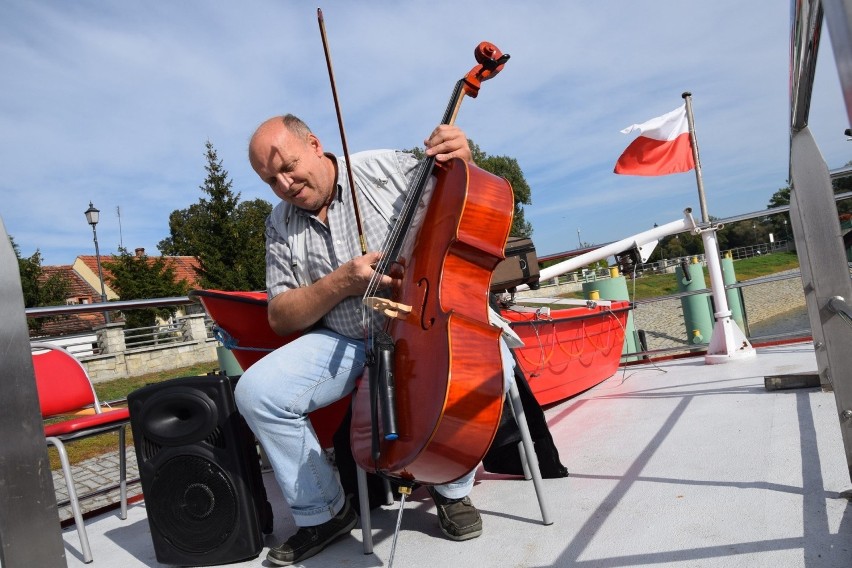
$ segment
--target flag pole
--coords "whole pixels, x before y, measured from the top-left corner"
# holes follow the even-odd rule
[[[706,203],[695,131],[690,92],[685,92],[681,95],[685,100],[691,148],[692,148],[703,226],[695,230],[701,234],[705,251],[705,260],[710,278],[712,295],[715,308],[714,316],[715,322],[704,363],[711,364],[725,363],[729,361],[753,357],[756,353],[753,347],[732,318],[726,294],[717,239],[718,224],[711,223]]]
[[[690,141],[695,167],[695,172],[701,212],[701,218],[703,223],[709,223],[710,221],[706,203],[697,141],[695,133],[693,112],[692,107],[692,95],[689,91],[682,93],[682,97],[685,101]]]

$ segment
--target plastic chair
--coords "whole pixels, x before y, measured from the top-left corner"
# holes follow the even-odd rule
[[[69,499],[80,541],[84,562],[88,563],[93,560],[79,504],[80,500],[95,496],[116,488],[120,488],[121,519],[126,519],[127,509],[125,431],[129,421],[129,412],[127,408],[109,409],[101,406],[86,370],[74,356],[62,347],[46,343],[31,343],[35,377],[41,411],[43,419],[88,411],[88,414],[78,414],[71,418],[58,421],[45,423],[44,432],[48,446],[52,445],[57,449],[67,487]],[[77,495],[65,443],[111,431],[119,431],[119,455],[120,481],[116,484],[81,496]]]

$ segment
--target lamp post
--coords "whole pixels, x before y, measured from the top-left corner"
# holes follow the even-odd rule
[[[99,221],[99,210],[94,207],[90,200],[89,207],[84,213],[88,223],[92,226],[99,280],[100,281],[101,295],[101,302],[106,303],[107,299],[99,252],[99,249],[96,230],[96,226]],[[106,324],[110,323],[110,317],[108,311],[104,311],[104,316]]]

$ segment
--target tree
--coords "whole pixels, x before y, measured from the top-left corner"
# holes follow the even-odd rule
[[[699,255],[704,253],[703,241],[700,235],[696,235],[690,232],[683,232],[678,234],[662,238],[658,246],[659,254],[661,259],[672,259],[694,255]]]
[[[768,221],[769,229],[777,235],[784,235],[786,240],[788,232],[789,213],[772,216]],[[770,198],[766,208],[773,208],[790,204],[791,190],[791,186],[785,186],[776,191]],[[832,182],[833,193],[837,194],[852,191],[852,176],[835,178]],[[852,202],[848,200],[837,202],[837,212],[842,217],[848,217],[852,210]],[[845,163],[846,167],[852,166],[852,161]]]
[[[531,237],[533,230],[531,224],[525,220],[523,204],[531,204],[531,190],[516,159],[508,156],[488,156],[474,141],[469,141],[474,162],[481,168],[493,174],[507,179],[512,187],[514,195],[514,213],[511,231],[511,236]]]
[[[531,190],[516,159],[506,156],[490,156],[486,153],[472,140],[468,140],[473,160],[478,167],[493,174],[507,179],[512,187],[514,195],[514,212],[512,225],[510,233],[512,236],[525,237],[531,237],[533,230],[531,224],[525,220],[523,204],[531,204]],[[411,153],[422,160],[425,156],[424,150],[418,146],[404,151]]]
[[[56,273],[47,278],[43,278],[42,257],[38,248],[30,258],[22,258],[19,247],[10,235],[10,242],[18,262],[25,307],[64,305],[70,293],[70,283]],[[53,318],[27,318],[28,326],[31,331],[38,333],[42,328],[44,323]]]
[[[138,255],[130,254],[125,248],[119,248],[119,256],[113,256],[112,260],[104,261],[104,267],[111,273],[106,276],[107,281],[123,300],[158,298],[186,295],[189,285],[185,279],[176,280],[174,264],[166,257],[149,258],[145,253]],[[145,327],[155,325],[157,317],[167,319],[173,312],[167,308],[136,309],[124,312],[127,328]]]
[[[160,242],[157,248],[165,255],[180,255],[197,257],[200,266],[197,270],[201,287],[225,290],[256,290],[265,288],[265,218],[272,212],[272,205],[261,199],[239,203],[240,194],[232,192],[232,184],[211,142],[207,140],[205,148],[207,178],[199,188],[208,197],[201,197],[198,202],[185,209],[173,211],[169,218],[170,236]]]
[[[767,205],[767,208],[773,208],[789,204],[790,200],[791,188],[788,186],[778,189],[771,197]]]

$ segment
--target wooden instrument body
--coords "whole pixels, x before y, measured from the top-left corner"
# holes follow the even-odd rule
[[[393,300],[413,307],[412,312],[404,318],[388,320],[387,330],[395,342],[394,356],[399,439],[391,441],[381,438],[379,459],[373,460],[369,380],[362,380],[355,397],[351,434],[352,449],[356,462],[367,471],[376,471],[427,484],[443,484],[459,478],[475,468],[489,448],[499,423],[503,402],[503,380],[499,329],[488,324],[488,294],[493,270],[504,257],[504,247],[512,224],[513,194],[509,182],[455,158],[435,168],[437,181],[422,223],[416,235],[408,257],[399,259],[402,268],[401,281]]]

